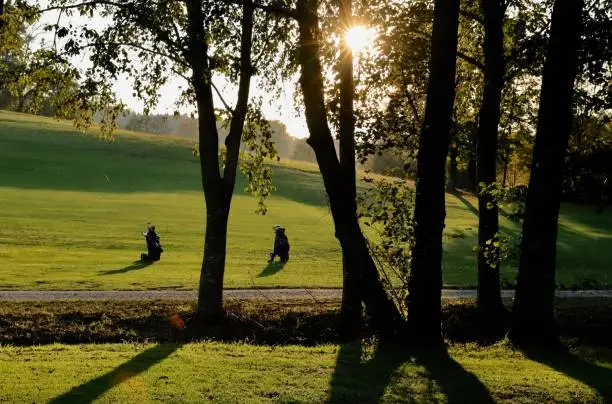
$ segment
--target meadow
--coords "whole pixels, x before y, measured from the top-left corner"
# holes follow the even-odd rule
[[[0,111],[0,289],[193,289],[197,287],[203,247],[205,215],[198,163],[192,152],[193,143],[183,138],[119,131],[114,141],[99,140],[94,133],[79,134],[68,122]],[[230,216],[225,286],[229,288],[262,287],[339,287],[341,283],[341,258],[320,175],[312,164],[281,160],[273,165],[273,180],[277,189],[268,202],[268,213],[264,216],[255,215],[256,201],[243,192],[245,179],[239,178]],[[561,212],[558,245],[558,284],[562,287],[607,287],[612,285],[609,262],[612,257],[612,208],[598,215],[593,207],[565,204]],[[444,282],[447,287],[470,287],[476,284],[474,247],[476,243],[477,203],[473,195],[447,195],[447,219],[444,237]],[[157,226],[165,251],[160,262],[147,267],[135,262],[145,248],[142,234],[148,221]],[[272,227],[275,223],[285,226],[292,245],[290,261],[284,266],[267,264],[267,257],[273,243]],[[516,273],[516,263],[508,263],[502,270],[503,285],[512,286]],[[501,228],[511,235],[519,230],[519,225],[501,217]]]

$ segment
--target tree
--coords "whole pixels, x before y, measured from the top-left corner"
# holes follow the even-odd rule
[[[299,28],[299,44],[298,59],[301,70],[300,85],[303,97],[307,124],[310,135],[307,141],[315,153],[329,199],[337,237],[340,242],[348,266],[355,269],[359,274],[359,283],[366,309],[373,321],[375,327],[384,335],[388,337],[396,334],[402,327],[403,319],[398,309],[386,293],[381,281],[377,268],[370,255],[366,241],[361,231],[356,213],[352,208],[353,202],[350,189],[352,185],[345,175],[337,156],[325,108],[323,76],[320,60],[320,52],[321,34],[319,25],[317,0],[299,0],[294,14],[297,19]]]
[[[479,218],[478,237],[478,280],[477,301],[478,307],[494,313],[505,310],[501,300],[499,269],[499,261],[487,259],[487,250],[498,248],[499,216],[497,203],[491,189],[496,184],[497,170],[498,129],[500,124],[502,92],[504,85],[505,62],[504,57],[504,39],[503,26],[505,7],[503,0],[480,0],[481,7],[484,18],[484,40],[483,44],[484,62],[484,86],[479,116],[479,123],[477,133],[477,162]]]
[[[352,0],[340,0],[339,14],[342,39],[339,65],[340,97],[339,126],[339,139],[340,163],[346,183],[346,188],[348,192],[350,215],[357,217],[357,208],[355,134],[355,121],[353,100],[355,95],[355,88],[353,76],[353,56],[351,48],[347,45],[346,36],[342,34],[350,29],[353,24]],[[343,289],[341,312],[341,316],[343,320],[342,330],[347,338],[355,338],[360,330],[362,313],[361,304],[361,296],[359,284],[359,274],[354,266],[350,266],[351,260],[346,255],[351,253],[343,250]]]
[[[445,165],[449,147],[452,111],[454,99],[459,16],[459,0],[435,0],[434,13],[426,106],[420,137],[417,159],[417,179],[414,218],[415,240],[412,255],[411,275],[409,283],[408,323],[411,340],[416,343],[429,344],[438,344],[442,342],[441,332],[442,238],[445,216]]]
[[[553,306],[555,285],[556,245],[563,165],[572,123],[572,97],[577,68],[577,59],[584,0],[556,0],[553,8],[550,34],[543,74],[536,136],[524,219],[520,261],[510,337],[517,344],[550,342],[556,336],[553,314]]]
[[[157,103],[159,88],[173,75],[185,78],[189,86],[182,92],[180,101],[196,106],[199,125],[199,141],[198,150],[206,210],[206,228],[198,298],[198,318],[214,321],[223,315],[223,283],[226,253],[227,225],[237,172],[240,164],[250,172],[253,183],[247,188],[260,198],[260,209],[264,209],[262,200],[270,193],[270,168],[263,165],[263,158],[276,155],[270,140],[269,126],[262,116],[258,105],[249,101],[251,79],[258,69],[276,57],[276,38],[287,31],[264,15],[256,16],[253,2],[246,0],[239,6],[222,1],[195,0],[186,2],[131,0],[78,2],[62,0],[56,0],[48,10],[59,9],[69,17],[74,10],[84,15],[93,15],[96,11],[112,19],[113,25],[97,30],[86,26],[80,29],[70,26],[56,26],[58,36],[65,38],[64,54],[78,55],[85,49],[90,49],[92,65],[87,72],[88,77],[113,80],[121,73],[131,76],[134,81],[134,92],[145,100],[145,113]],[[231,108],[218,91],[214,83],[215,75],[224,77],[237,86],[236,104]],[[226,139],[224,153],[220,156],[217,123],[219,114],[229,121],[229,133]],[[242,138],[255,153],[250,158],[246,154],[247,161],[239,161]],[[216,109],[212,93],[217,92],[225,108]],[[257,65],[253,61],[252,54],[258,54]],[[139,66],[135,69],[135,59],[139,61]]]

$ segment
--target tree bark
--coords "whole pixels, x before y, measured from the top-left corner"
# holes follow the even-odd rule
[[[350,212],[352,216],[357,216],[356,193],[355,142],[354,136],[355,128],[354,106],[353,102],[354,92],[353,55],[351,50],[344,39],[339,63],[340,83],[339,143],[340,163],[346,182],[350,200]],[[343,285],[341,311],[342,324],[341,331],[345,339],[354,339],[358,336],[361,326],[362,302],[359,284],[359,275],[354,267],[350,266],[350,259],[343,251]],[[342,33],[352,27],[352,0],[340,0],[340,24]]]
[[[556,334],[553,311],[555,284],[556,244],[564,159],[571,130],[573,86],[577,72],[577,56],[581,27],[581,19],[584,4],[583,0],[556,0],[553,7],[550,38],[543,72],[538,121],[524,220],[520,262],[516,293],[513,308],[513,320],[510,337],[517,345],[545,344],[555,340]]]
[[[483,192],[483,184],[485,189],[496,183],[496,169],[498,138],[498,130],[501,112],[501,100],[504,81],[504,65],[503,32],[504,8],[501,0],[480,0],[484,21],[484,83],[483,96],[479,114],[479,124],[477,132],[477,164],[479,219],[478,228],[478,257],[477,262],[478,272],[477,307],[493,314],[505,311],[501,298],[499,262],[487,262],[484,250],[494,248],[493,243],[499,231],[498,205],[490,192]]]
[[[415,224],[415,242],[412,253],[412,262],[408,301],[408,323],[411,342],[418,344],[435,345],[442,343],[441,329],[442,239],[445,217],[445,165],[449,147],[452,112],[454,100],[459,11],[459,0],[435,0],[431,48],[430,71],[424,119],[419,141],[416,193],[414,218]]]
[[[303,93],[306,119],[310,135],[307,141],[315,153],[329,199],[337,237],[348,265],[359,273],[359,283],[367,313],[371,316],[373,324],[383,336],[390,337],[402,329],[403,319],[396,306],[386,293],[380,279],[378,271],[370,255],[368,247],[352,207],[350,188],[337,156],[325,109],[322,68],[319,61],[320,33],[317,13],[318,7],[318,0],[299,0],[297,4],[297,15],[299,27],[299,51],[298,58],[301,68],[300,85]]]
[[[251,58],[253,19],[253,8],[250,1],[243,6],[241,45],[241,61],[238,97],[230,125],[230,134],[226,140],[227,152],[227,160],[223,178],[220,173],[218,147],[218,136],[211,81],[212,77],[208,60],[208,45],[205,38],[204,21],[201,1],[186,1],[188,22],[188,56],[192,69],[192,82],[195,92],[198,112],[200,165],[207,220],[198,297],[198,317],[205,321],[215,321],[223,317],[223,285],[225,264],[228,220],[238,162],[240,145],[247,109],[251,74]]]

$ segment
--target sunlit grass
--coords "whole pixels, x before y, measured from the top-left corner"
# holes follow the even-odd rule
[[[599,393],[610,394],[609,390],[598,392],[606,382],[590,386],[579,378],[570,378],[572,368],[559,369],[534,361],[502,344],[484,348],[468,345],[452,346],[449,351],[450,356],[439,358],[430,354],[421,355],[415,363],[412,355],[398,351],[376,351],[371,347],[325,345],[309,348],[292,346],[276,347],[213,343],[195,343],[185,345],[169,344],[155,345],[151,344],[85,345],[56,345],[26,348],[8,347],[0,348],[0,400],[10,402],[41,402],[56,399],[60,402],[90,402],[97,399],[101,402],[204,402],[325,402],[471,402],[485,398],[502,402],[591,402],[604,401]],[[603,349],[589,352],[599,357],[597,365],[590,362],[584,364],[604,376],[612,370],[610,351]],[[594,375],[585,375],[585,380],[593,380]]]
[[[0,111],[0,289],[102,289],[197,288],[204,237],[204,207],[198,163],[191,152],[192,142],[181,138],[120,132],[114,142],[98,140],[94,136],[75,132],[67,122]],[[268,203],[269,211],[264,217],[255,215],[256,202],[243,192],[244,178],[239,178],[230,216],[226,278],[226,287],[275,286],[298,287],[337,287],[341,285],[341,257],[317,164],[282,160],[273,164],[276,192]],[[564,205],[562,212],[559,239],[558,282],[567,285],[612,285],[609,264],[612,254],[612,209],[597,216],[593,208]],[[477,221],[475,197],[447,195],[447,218],[445,231],[444,282],[452,286],[469,286],[476,284],[474,246],[476,242]],[[272,227],[275,223],[286,226],[292,246],[290,262],[281,270],[273,273],[264,272],[273,240]],[[131,265],[145,248],[141,233],[149,220],[157,225],[165,250],[160,262],[142,269],[133,269]],[[520,227],[502,217],[501,224],[504,232],[516,232]],[[510,282],[515,278],[515,266],[505,265],[502,276]]]

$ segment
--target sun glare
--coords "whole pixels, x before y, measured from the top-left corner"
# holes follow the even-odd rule
[[[371,28],[367,28],[363,26],[355,26],[346,31],[345,36],[346,43],[353,53],[359,53],[367,51],[371,51],[374,47],[374,42],[376,34],[375,30]]]

